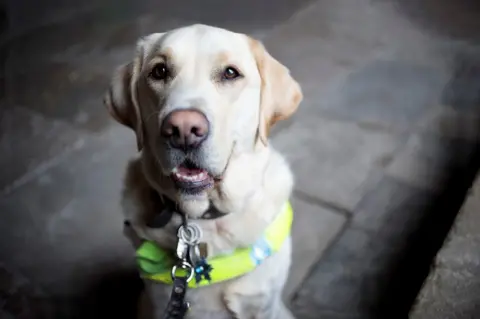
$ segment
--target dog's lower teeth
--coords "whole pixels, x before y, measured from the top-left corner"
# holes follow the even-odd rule
[[[206,175],[206,173],[202,172],[202,173],[195,175],[184,175],[176,173],[175,172],[175,177],[180,180],[193,181],[197,181],[205,179]]]
[[[180,182],[201,182],[207,179],[209,176],[208,172],[204,170],[196,169],[185,169],[181,167],[179,168],[177,167],[172,170],[172,174],[171,176]]]

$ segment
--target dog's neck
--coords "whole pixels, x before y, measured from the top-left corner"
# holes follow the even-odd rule
[[[207,203],[191,203],[196,208],[202,210],[200,217],[209,209],[211,204],[219,211],[227,215],[214,219],[197,219],[191,220],[201,227],[204,235],[203,241],[207,243],[209,256],[225,253],[237,248],[250,246],[264,231],[281,209],[290,194],[292,182],[287,166],[275,156],[275,160],[271,160],[271,152],[266,148],[264,152],[239,156],[232,159],[230,166],[222,182],[211,191]],[[166,196],[172,200],[176,197],[173,189],[169,188],[170,181],[164,180],[152,180],[151,176],[164,176],[158,171],[158,167],[152,166],[153,160],[143,157],[142,177],[149,183],[150,191],[155,190],[158,199],[151,201],[154,205],[149,205],[150,212],[142,215],[152,217],[166,207],[160,196]],[[144,232],[139,236],[155,241],[164,248],[173,249],[176,243],[176,230],[183,220],[175,213],[165,227],[161,228],[149,227],[150,220],[137,221],[143,224]],[[181,203],[176,203],[182,210],[186,206]],[[284,167],[288,174],[281,174]],[[278,179],[282,176],[288,176],[285,180]],[[268,184],[264,180],[268,178]]]
[[[162,203],[163,208],[153,216],[152,220],[148,221],[148,226],[152,228],[163,228],[168,224],[175,214],[179,215],[184,219],[183,222],[186,223],[186,214],[180,210],[179,205],[175,201],[171,199],[166,196],[160,194],[152,188],[152,197],[155,197],[154,200]],[[229,213],[218,210],[213,203],[214,202],[210,202],[210,206],[203,214],[199,219],[207,220],[211,220],[221,218],[227,215]]]

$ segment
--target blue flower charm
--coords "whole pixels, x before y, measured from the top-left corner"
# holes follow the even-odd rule
[[[250,254],[253,261],[257,266],[261,264],[265,259],[271,255],[272,251],[270,246],[264,237],[260,239],[253,245],[252,250]]]
[[[211,278],[210,273],[213,269],[210,264],[209,265],[205,259],[206,258],[201,258],[199,262],[195,265],[195,279],[197,284],[203,279],[205,279],[211,282]]]

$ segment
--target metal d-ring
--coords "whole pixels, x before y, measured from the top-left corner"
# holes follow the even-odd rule
[[[203,236],[203,234],[202,230],[197,224],[193,223],[187,223],[189,224],[180,226],[177,232],[177,237],[181,240],[188,244],[190,246],[196,245]]]
[[[173,266],[171,272],[171,276],[174,281],[177,278],[179,278],[176,274],[177,269],[180,268],[189,271],[188,277],[187,275],[186,277],[186,281],[187,283],[191,281],[193,278],[194,274],[194,270],[192,266],[187,262],[186,261],[182,261],[176,265]]]

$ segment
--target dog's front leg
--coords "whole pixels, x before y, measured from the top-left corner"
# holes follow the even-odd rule
[[[289,238],[281,249],[253,271],[229,283],[225,288],[223,296],[227,309],[232,313],[234,318],[241,319],[293,319],[294,317],[284,304],[282,300],[282,292],[289,273],[291,250],[291,239]]]
[[[232,314],[234,318],[241,319],[293,319],[294,317],[284,304],[282,300],[282,292],[287,275],[288,263],[284,263],[283,267],[273,268],[268,265],[261,265],[266,267],[260,267],[264,269],[257,268],[254,272],[248,274],[241,278],[232,282],[225,288],[223,296],[224,301],[227,308]]]
[[[295,319],[291,313],[286,307],[281,299],[281,292],[277,290],[253,295],[248,295],[237,293],[233,294],[231,293],[225,295],[225,301],[229,310],[236,319]]]

